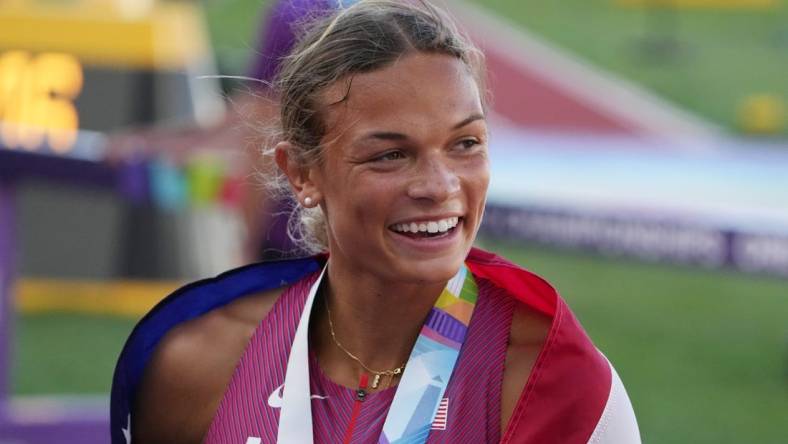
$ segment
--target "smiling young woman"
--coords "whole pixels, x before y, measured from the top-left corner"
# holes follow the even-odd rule
[[[431,284],[440,291],[461,266],[471,247],[482,217],[489,178],[487,151],[487,127],[476,81],[463,61],[449,55],[416,52],[403,56],[389,65],[371,72],[354,75],[351,81],[340,81],[328,88],[321,97],[326,107],[326,128],[320,161],[307,166],[301,164],[294,143],[282,141],[277,148],[277,162],[286,173],[299,201],[309,197],[319,205],[327,221],[327,247],[330,252],[329,281],[354,288],[359,298],[376,298],[385,290],[394,290],[398,301],[411,305],[408,295],[431,306],[434,297],[424,297],[424,292],[437,294],[422,287]],[[373,301],[360,300],[358,306],[369,306]]]
[[[293,225],[294,238],[319,255],[298,260],[253,265],[187,286],[163,301],[134,331],[119,362],[113,389],[113,440],[152,443],[206,442],[211,443],[380,443],[411,442],[635,443],[640,441],[632,408],[614,369],[593,345],[561,299],[546,282],[500,258],[471,247],[482,219],[490,174],[482,59],[443,13],[425,2],[361,1],[313,24],[279,72],[282,137],[272,152],[289,189],[300,206]]]

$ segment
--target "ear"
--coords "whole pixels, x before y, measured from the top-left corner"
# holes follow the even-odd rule
[[[300,163],[293,154],[295,148],[290,142],[284,141],[278,143],[275,149],[275,160],[280,170],[284,173],[288,180],[294,193],[300,204],[304,205],[305,199],[310,198],[313,204],[304,206],[313,206],[322,200],[322,195],[315,180],[316,172],[314,166],[305,166]]]

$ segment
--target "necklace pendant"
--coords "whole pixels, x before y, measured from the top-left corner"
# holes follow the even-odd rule
[[[381,375],[379,374],[375,374],[373,380],[371,387],[373,389],[377,389],[379,385],[381,377]]]

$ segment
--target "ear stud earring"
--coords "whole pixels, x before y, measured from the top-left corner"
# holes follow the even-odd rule
[[[307,207],[311,207],[313,204],[313,199],[310,197],[305,197],[304,200],[304,206]]]

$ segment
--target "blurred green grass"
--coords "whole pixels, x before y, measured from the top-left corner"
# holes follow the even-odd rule
[[[250,58],[258,43],[258,25],[268,8],[269,0],[202,0],[209,34],[214,51],[219,71],[223,75],[246,75],[248,70]],[[222,83],[227,90],[237,86],[236,82],[226,81]]]
[[[43,394],[90,394],[109,393],[114,366],[126,338],[135,324],[134,320],[124,318],[77,314],[48,313],[17,316],[12,373],[12,392],[20,395]]]
[[[470,0],[492,11],[599,66],[639,83],[672,101],[727,128],[738,130],[737,114],[742,101],[750,95],[764,93],[775,95],[788,105],[788,2],[782,2],[776,10],[679,9],[672,12],[660,12],[652,8],[629,8],[617,6],[615,0]],[[670,50],[670,38],[678,43],[678,50]],[[661,45],[661,50],[646,50]],[[782,134],[788,134],[788,125]]]
[[[785,443],[785,414],[788,410],[788,281],[770,278],[600,258],[584,254],[488,242],[484,245],[544,276],[559,289],[598,346],[615,365],[630,392],[646,443]],[[114,362],[134,321],[126,319],[57,314],[22,316],[18,323],[14,391],[19,394],[70,393],[100,393],[108,391]]]

